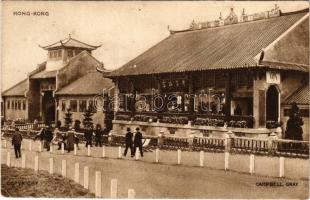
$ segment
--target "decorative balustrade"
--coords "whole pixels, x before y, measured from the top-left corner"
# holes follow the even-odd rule
[[[207,151],[218,151],[220,152],[225,150],[225,140],[224,138],[220,138],[202,137],[194,137],[192,146],[194,151],[202,151],[200,150]]]
[[[285,156],[304,157],[309,157],[309,142],[307,141],[300,141],[290,140],[278,139],[272,141],[273,153],[277,155]]]
[[[167,149],[175,150],[180,149],[188,149],[189,147],[189,138],[187,137],[174,137],[168,136],[170,137],[164,137],[163,140],[162,148]]]
[[[261,154],[259,153],[265,154],[263,153],[267,154],[268,152],[268,140],[266,139],[256,139],[252,138],[236,137],[232,137],[231,139],[230,137],[231,143],[230,150],[234,152],[243,152],[256,153]]]

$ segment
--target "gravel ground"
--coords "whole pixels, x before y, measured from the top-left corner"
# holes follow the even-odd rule
[[[37,173],[31,169],[24,169],[13,167],[8,167],[4,165],[1,165],[1,192],[3,196],[10,197],[54,197],[81,198],[94,197],[94,195],[80,185],[75,183],[71,180],[67,178],[64,178],[59,175],[55,174],[51,175],[44,171],[40,171]]]
[[[77,156],[73,156],[73,152],[62,155],[55,147],[53,153],[45,152],[40,153],[23,150],[27,157],[26,167],[33,168],[35,155],[39,155],[40,159],[40,170],[48,170],[49,165],[48,160],[51,156],[54,158],[54,172],[60,174],[61,172],[61,160],[67,160],[67,177],[73,180],[74,174],[74,163],[79,162],[80,166],[80,183],[83,184],[83,170],[84,166],[88,166],[90,170],[90,191],[94,191],[94,177],[95,171],[102,171],[102,189],[103,197],[107,198],[110,197],[110,180],[115,177],[118,181],[118,198],[126,198],[128,189],[133,188],[136,192],[136,198],[299,198],[303,199],[308,198],[308,180],[304,178],[300,179],[277,178],[255,175],[250,175],[246,173],[247,167],[241,173],[234,170],[224,171],[223,154],[217,153],[205,153],[205,167],[198,167],[199,163],[199,153],[195,152],[182,152],[182,165],[176,165],[177,157],[176,151],[161,151],[160,156],[161,164],[154,164],[155,156],[155,152],[146,152],[144,157],[140,161],[136,161],[127,155],[127,158],[117,159],[118,152],[118,148],[114,147],[106,147],[106,155],[110,158],[101,158],[102,148],[92,148],[92,157],[87,157],[87,152],[86,148],[81,146]],[[11,149],[12,165],[21,166],[21,159],[15,159]],[[274,182],[279,186],[257,186],[259,183]],[[2,149],[2,163],[6,163],[6,153],[8,149]],[[237,158],[231,167],[238,167]],[[297,183],[297,186],[286,186],[292,183]],[[266,166],[268,172],[268,163],[264,162]],[[27,142],[24,148],[28,147]],[[38,147],[33,145],[35,150]]]

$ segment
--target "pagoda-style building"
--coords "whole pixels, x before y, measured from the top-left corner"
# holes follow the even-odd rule
[[[226,18],[221,17],[215,21],[197,22],[193,21],[188,29],[176,31],[169,30],[170,34],[167,38],[113,72],[108,75],[116,84],[115,113],[115,119],[113,123],[113,132],[124,133],[127,126],[133,127],[140,126],[145,134],[158,135],[161,131],[165,134],[173,134],[181,136],[187,136],[192,133],[208,136],[221,136],[230,129],[239,136],[258,137],[266,136],[276,129],[282,120],[285,125],[287,118],[281,118],[281,103],[298,89],[308,85],[309,79],[309,9],[288,13],[282,13],[277,6],[269,11],[248,15],[244,12],[238,17],[232,8]],[[283,137],[283,133],[277,129],[279,137]],[[304,113],[309,113],[309,109],[305,109]]]
[[[7,90],[2,93],[4,100],[5,107],[4,118],[14,120],[18,118],[25,119],[32,121],[35,119],[43,121],[47,123],[52,123],[58,120],[62,121],[63,111],[70,107],[70,101],[74,102],[74,112],[83,112],[85,108],[79,110],[79,99],[75,99],[75,95],[86,96],[93,101],[92,96],[101,94],[107,82],[107,87],[111,88],[111,80],[102,81],[103,78],[92,73],[98,68],[103,69],[103,64],[92,56],[92,51],[101,46],[90,45],[75,39],[70,36],[68,38],[46,46],[39,46],[43,49],[47,51],[47,60],[39,65],[35,70],[29,73],[27,79]],[[100,86],[96,85],[87,94],[83,94],[84,88],[75,87],[73,96],[72,92],[66,93],[68,87],[72,84],[76,84],[77,81],[81,82],[85,83],[96,82],[102,83]],[[60,91],[61,96],[66,96],[66,102],[62,99],[61,103],[66,105],[66,108],[61,107],[57,93]],[[82,114],[77,114],[73,113],[73,120],[82,120]],[[103,126],[103,120],[98,120],[98,123],[102,121]],[[85,105],[88,106],[88,100]],[[90,77],[89,73],[93,74]],[[83,105],[86,103],[83,100]]]

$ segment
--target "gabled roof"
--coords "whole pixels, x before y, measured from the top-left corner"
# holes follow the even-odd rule
[[[20,82],[16,84],[10,88],[2,92],[2,96],[6,97],[11,96],[24,96],[27,89],[27,80],[29,79],[25,79]]]
[[[285,99],[283,103],[281,104],[289,105],[295,102],[300,105],[310,105],[310,88],[308,84],[306,84],[298,89]]]
[[[50,45],[44,46],[39,46],[46,50],[59,48],[59,47],[76,48],[91,50],[94,50],[101,46],[101,45],[96,46],[88,44],[85,43],[75,39],[70,36],[69,37],[63,40],[61,40],[57,42]]]
[[[91,71],[93,72],[89,72],[85,75],[73,82],[61,89],[54,94],[59,95],[95,95],[102,94],[104,88],[105,89],[107,90],[110,89],[115,86],[111,80],[112,79],[104,78],[101,73],[96,71]]]
[[[262,50],[274,41],[309,12],[308,10],[302,12],[261,20],[241,23],[212,28],[174,33],[148,50],[113,72],[107,76],[114,77],[119,76],[164,73],[207,70],[228,69],[258,67],[258,61],[255,57],[260,54]]]

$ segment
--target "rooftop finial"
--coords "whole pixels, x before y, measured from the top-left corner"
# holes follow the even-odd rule
[[[222,20],[222,13],[220,11],[220,14],[219,19]]]
[[[242,15],[245,15],[245,8],[243,8],[242,13]]]

